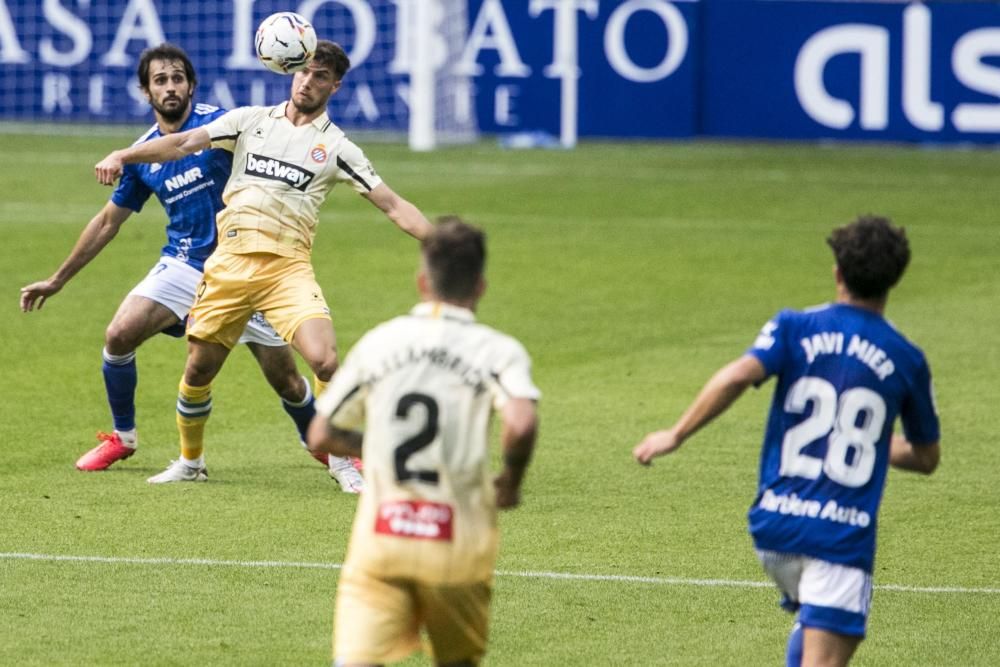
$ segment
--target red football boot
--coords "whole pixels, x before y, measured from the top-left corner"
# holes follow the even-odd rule
[[[75,465],[80,471],[99,471],[107,468],[117,461],[126,459],[135,453],[135,448],[126,447],[117,433],[110,433],[98,432],[97,437],[101,443],[79,458]]]

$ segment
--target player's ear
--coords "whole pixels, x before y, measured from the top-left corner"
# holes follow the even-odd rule
[[[430,281],[425,268],[422,265],[418,272],[416,278],[418,292],[423,300],[433,300],[433,295],[430,284]]]
[[[480,275],[477,281],[475,289],[475,297],[477,301],[482,297],[486,290],[487,282],[484,276]]]

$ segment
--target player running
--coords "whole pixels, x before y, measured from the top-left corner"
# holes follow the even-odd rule
[[[21,289],[21,310],[28,311],[41,306],[102,251],[133,212],[139,212],[150,195],[155,193],[168,215],[167,242],[152,270],[126,297],[107,328],[103,355],[103,373],[115,431],[97,434],[100,444],[82,456],[75,465],[81,470],[98,471],[133,455],[137,446],[135,399],[137,380],[136,350],[143,342],[160,332],[181,337],[206,260],[216,246],[216,214],[223,208],[222,191],[231,171],[232,155],[224,150],[205,150],[176,161],[127,167],[109,201],[85,228],[71,253],[51,277]],[[223,115],[224,111],[209,105],[192,103],[197,80],[194,68],[185,51],[173,45],[165,44],[142,52],[137,71],[141,89],[152,106],[157,123],[138,139],[135,145],[202,126]],[[298,373],[289,347],[258,313],[248,322],[239,339],[252,351],[269,383],[282,398],[283,407],[295,422],[304,445],[305,431],[314,413],[310,384]],[[361,477],[349,472],[339,480],[342,486],[356,488]]]
[[[228,112],[206,124],[112,152],[94,168],[99,182],[110,186],[129,163],[161,163],[184,158],[213,147],[233,152],[233,170],[222,197],[227,207],[218,214],[219,246],[209,259],[188,324],[189,354],[178,397],[177,417],[182,455],[167,470],[148,479],[152,483],[204,480],[203,433],[211,408],[211,384],[253,313],[260,310],[284,340],[289,341],[312,368],[320,386],[329,381],[337,367],[336,343],[330,312],[309,261],[321,204],[335,184],[345,182],[386,214],[401,230],[422,239],[433,227],[416,208],[383,183],[359,148],[327,117],[326,109],[330,96],[336,92],[351,63],[340,46],[328,41],[320,41],[309,67],[293,76],[290,100],[273,107],[244,107]]]
[[[426,628],[436,664],[473,665],[485,652],[493,571],[498,545],[496,508],[512,508],[519,503],[521,482],[532,452],[537,430],[536,402],[541,395],[531,380],[529,356],[519,342],[475,321],[474,310],[484,291],[485,238],[482,232],[454,218],[446,218],[422,244],[423,261],[416,281],[423,301],[406,315],[382,324],[366,334],[352,350],[327,391],[317,401],[317,416],[308,434],[313,452],[363,456],[366,487],[357,511],[346,562],[338,584],[335,624],[335,658],[338,665],[380,664],[406,656],[419,647],[418,629]],[[488,437],[491,412],[500,412],[504,468],[496,479],[491,473]]]
[[[762,565],[783,594],[782,607],[799,612],[788,643],[787,665],[846,665],[864,636],[871,600],[877,514],[889,465],[930,475],[939,464],[939,425],[933,401],[930,370],[922,352],[883,318],[889,291],[901,277],[911,256],[904,230],[879,217],[864,217],[833,232],[828,241],[835,255],[836,303],[797,312],[786,309],[765,325],[747,354],[716,372],[673,428],[649,434],[632,452],[638,463],[649,464],[653,458],[675,451],[691,435],[729,407],[749,385],[758,385],[772,375],[778,377],[762,448],[758,494],[749,512],[749,527]],[[897,415],[901,418],[904,435],[892,433]]]

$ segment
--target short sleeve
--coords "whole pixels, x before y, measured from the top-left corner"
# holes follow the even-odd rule
[[[137,167],[131,164],[125,166],[118,184],[111,197],[111,201],[118,206],[129,209],[135,212],[140,212],[144,204],[153,192],[139,177]]]
[[[757,358],[765,368],[767,376],[779,374],[784,367],[789,354],[786,331],[788,323],[787,311],[781,311],[764,325],[761,329],[753,343],[746,353]]]
[[[237,139],[244,129],[248,115],[253,112],[253,107],[242,107],[225,113],[203,126],[209,134],[212,147],[233,152]]]
[[[518,343],[511,341],[510,349],[503,359],[493,370],[492,375],[494,390],[493,405],[495,410],[501,410],[508,400],[515,398],[520,398],[538,401],[541,397],[541,392],[534,383],[531,376],[531,362],[527,351]]]
[[[383,182],[370,162],[359,147],[352,142],[346,140],[336,159],[336,165],[338,169],[337,180],[351,185],[358,194],[367,194]]]
[[[338,428],[349,430],[362,430],[366,413],[364,402],[367,392],[361,383],[357,352],[354,349],[347,356],[343,365],[337,370],[332,381],[322,395],[317,398],[315,405],[316,412],[330,424]]]
[[[908,441],[916,446],[933,444],[940,441],[940,428],[934,399],[933,386],[929,367],[925,361],[920,367],[914,377],[913,387],[902,403],[900,416],[905,436]]]

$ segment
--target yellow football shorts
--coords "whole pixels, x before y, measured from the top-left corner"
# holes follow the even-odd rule
[[[402,659],[421,647],[420,630],[427,632],[427,651],[437,664],[468,660],[475,664],[484,656],[487,640],[491,582],[443,586],[428,585],[406,580],[384,580],[353,570],[342,571],[337,590],[334,626],[334,658],[342,664],[382,664]]]
[[[318,318],[331,319],[330,312],[316,279],[310,261],[304,258],[288,258],[266,253],[235,254],[217,250],[206,262],[204,274],[189,315],[187,334],[206,341],[220,343],[230,349],[235,346],[248,320],[255,311],[261,311],[271,325],[285,341],[290,342],[300,324],[309,319]]]

